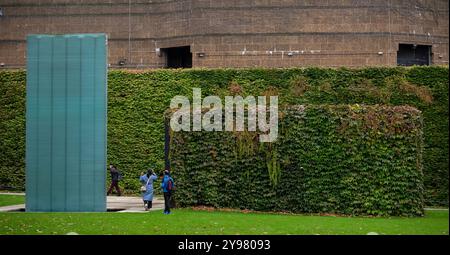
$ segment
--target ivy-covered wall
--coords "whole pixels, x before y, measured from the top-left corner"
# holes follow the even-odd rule
[[[257,132],[172,132],[170,155],[173,176],[177,181],[176,202],[182,206],[203,205],[269,211],[284,211],[314,213],[333,213],[357,215],[365,214],[374,215],[423,215],[422,130],[422,120],[420,111],[412,107],[399,106],[321,105],[291,106],[280,111],[279,128],[279,135],[276,143],[260,143]]]
[[[395,68],[333,69],[322,68],[290,69],[202,69],[137,71],[109,71],[108,86],[108,161],[116,164],[124,172],[125,178],[122,185],[129,192],[137,192],[139,188],[138,175],[150,165],[162,170],[164,166],[164,132],[163,113],[169,106],[171,98],[176,95],[192,96],[192,87],[201,87],[203,96],[214,95],[223,96],[237,94],[246,95],[279,94],[280,105],[319,104],[368,104],[411,105],[422,111],[424,122],[424,146],[423,165],[425,189],[425,200],[428,205],[448,205],[448,67],[432,67]],[[0,71],[0,186],[10,186],[20,189],[24,188],[25,94],[25,71]]]

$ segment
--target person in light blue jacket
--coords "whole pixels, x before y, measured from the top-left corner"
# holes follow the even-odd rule
[[[144,208],[147,212],[151,207],[152,209],[153,191],[153,183],[157,178],[152,169],[148,169],[146,174],[142,173],[141,177],[140,175],[140,180],[141,184],[146,186],[146,188],[145,192],[142,192],[142,195],[144,203]]]

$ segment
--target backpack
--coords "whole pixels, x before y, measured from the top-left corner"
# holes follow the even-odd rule
[[[167,189],[168,191],[172,191],[175,190],[174,183],[173,184],[173,179],[171,178],[170,177],[167,183]]]

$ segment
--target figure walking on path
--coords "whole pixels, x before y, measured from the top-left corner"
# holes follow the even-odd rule
[[[168,170],[165,170],[164,173],[163,179],[161,184],[162,190],[163,188],[165,206],[164,210],[164,214],[170,214],[170,203],[172,192],[174,189],[174,182]]]
[[[115,188],[118,194],[118,196],[121,196],[121,191],[119,186],[119,182],[121,178],[121,174],[113,164],[112,164],[108,167],[110,167],[109,172],[110,170],[111,178],[111,184],[107,193],[108,196],[113,190],[113,188]]]
[[[146,186],[142,186],[141,190],[144,203],[144,209],[147,211],[152,208],[153,192],[153,183],[157,178],[152,169],[148,169],[146,174],[142,173],[140,177],[140,182]]]

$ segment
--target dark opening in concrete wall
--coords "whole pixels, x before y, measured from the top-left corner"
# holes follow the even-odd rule
[[[191,54],[190,46],[184,46],[180,47],[176,47],[166,48],[161,49],[164,54],[166,57],[166,68],[191,68],[192,66],[192,52]]]
[[[397,53],[397,64],[401,66],[424,65],[431,65],[431,45],[404,44],[400,44],[399,49]]]

